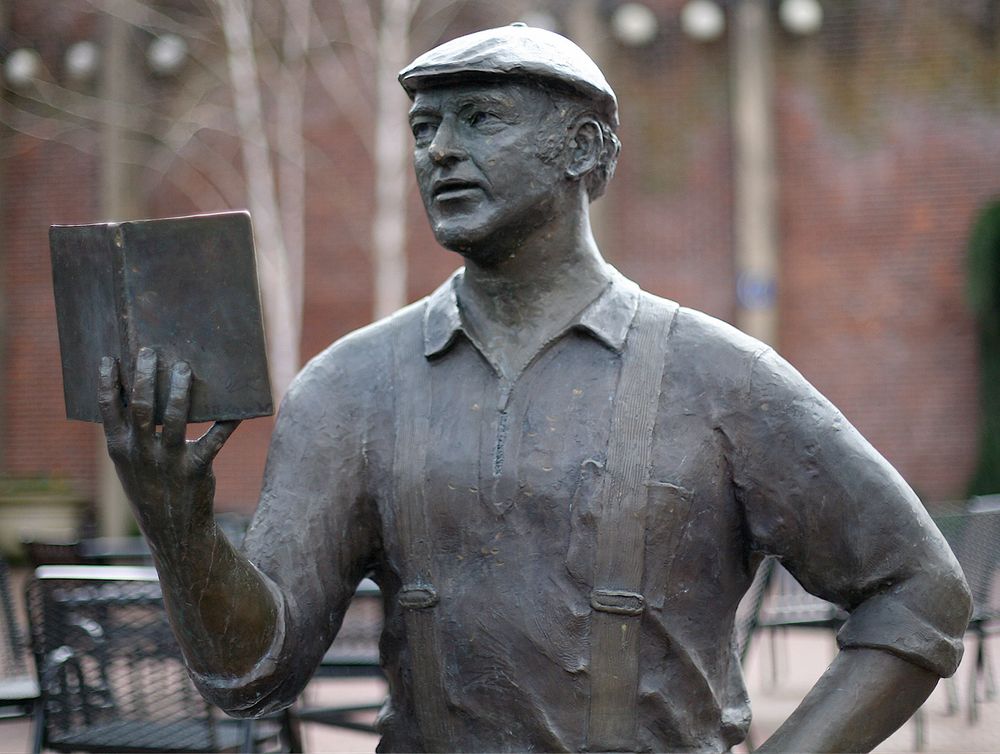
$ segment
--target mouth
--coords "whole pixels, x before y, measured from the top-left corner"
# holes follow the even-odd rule
[[[482,186],[477,182],[463,179],[453,178],[438,180],[432,186],[432,197],[435,201],[442,202],[459,200],[471,198],[475,193],[483,191]]]

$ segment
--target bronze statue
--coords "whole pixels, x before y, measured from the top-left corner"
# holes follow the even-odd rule
[[[797,710],[761,751],[867,751],[904,722],[959,661],[971,602],[958,565],[911,489],[835,408],[772,350],[715,319],[643,292],[604,262],[589,228],[588,203],[602,193],[618,159],[617,102],[601,72],[577,46],[553,33],[517,25],[464,36],[422,55],[399,75],[410,98],[416,178],[436,239],[466,262],[435,294],[333,344],[301,372],[280,408],[257,513],[240,554],[213,524],[211,460],[236,425],[222,421],[196,442],[184,442],[191,369],[175,364],[161,432],[153,426],[156,353],[142,351],[128,402],[112,359],[102,363],[101,401],[109,447],[156,560],[173,626],[202,692],[235,715],[256,715],[291,704],[334,637],[359,579],[370,574],[385,594],[385,624],[380,650],[391,694],[380,716],[381,751],[726,751],[746,736],[751,714],[731,638],[735,609],[764,555],[777,555],[807,589],[851,612],[838,638],[842,650]]]

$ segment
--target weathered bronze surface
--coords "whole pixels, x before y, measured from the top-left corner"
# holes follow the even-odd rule
[[[250,218],[246,212],[230,212],[176,218],[70,226],[53,226],[50,231],[53,278],[61,349],[67,418],[101,421],[97,398],[98,365],[102,356],[111,356],[124,363],[123,377],[129,390],[139,347],[153,347],[161,358],[156,423],[162,423],[162,409],[168,404],[169,364],[184,360],[193,369],[189,421],[251,418],[272,413]]]
[[[370,574],[384,593],[386,620],[381,650],[391,696],[380,717],[381,751],[725,751],[746,735],[750,712],[731,638],[734,611],[763,555],[777,555],[809,590],[846,608],[852,614],[838,638],[842,651],[790,719],[761,749],[772,751],[866,751],[900,725],[959,661],[970,596],[956,562],[912,491],[830,403],[768,347],[709,317],[645,293],[605,263],[590,231],[588,203],[603,192],[618,157],[617,103],[599,70],[575,44],[548,32],[514,25],[457,39],[418,58],[399,77],[413,101],[410,115],[418,186],[438,243],[462,255],[466,265],[430,297],[332,345],[300,373],[279,411],[258,511],[241,554],[229,547],[212,522],[211,460],[236,424],[221,422],[197,443],[183,441],[191,369],[174,364],[162,433],[153,432],[157,354],[141,350],[128,408],[123,405],[120,375],[110,360],[102,365],[102,404],[109,447],[155,557],[171,619],[202,692],[235,714],[257,715],[293,702],[337,631],[358,580]]]

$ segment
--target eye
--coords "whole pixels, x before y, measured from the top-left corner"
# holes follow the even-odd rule
[[[411,129],[417,145],[425,145],[433,139],[436,132],[437,127],[435,123],[430,121],[419,121],[411,124]]]
[[[495,114],[485,111],[477,111],[472,112],[468,117],[467,122],[473,127],[478,127],[492,124],[498,121],[499,119]]]

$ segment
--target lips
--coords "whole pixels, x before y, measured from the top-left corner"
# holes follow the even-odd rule
[[[458,178],[448,178],[436,181],[432,186],[432,197],[438,201],[446,201],[467,198],[474,193],[483,191],[482,185],[475,181]]]

